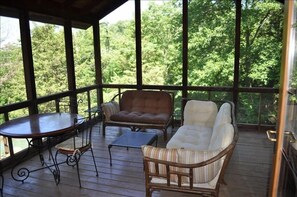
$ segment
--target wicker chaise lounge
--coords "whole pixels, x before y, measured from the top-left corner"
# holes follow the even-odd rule
[[[174,136],[170,139],[165,148],[161,148],[149,146],[143,146],[142,149],[144,157],[144,162],[146,186],[146,197],[151,196],[153,191],[158,190],[165,190],[189,193],[201,194],[203,196],[218,196],[220,184],[224,182],[223,177],[227,166],[238,139],[238,133],[234,115],[234,105],[230,102],[224,103],[221,107],[219,113],[215,103],[208,101],[188,101],[184,111],[184,124],[178,130]]]

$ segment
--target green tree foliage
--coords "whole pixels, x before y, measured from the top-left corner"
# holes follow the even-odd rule
[[[188,77],[189,85],[196,86],[233,86],[235,42],[235,1],[227,0],[190,0],[189,5],[188,54],[189,60]],[[282,38],[283,12],[281,4],[274,0],[242,0],[240,72],[240,87],[279,87],[279,76]],[[141,35],[143,84],[168,85],[182,85],[182,60],[183,56],[182,33],[182,5],[180,0],[171,1],[165,1],[161,4],[151,3],[146,10],[142,10],[141,21]],[[32,29],[32,45],[35,75],[38,97],[68,90],[63,29],[56,25],[39,25]],[[135,20],[125,20],[114,24],[100,23],[101,60],[103,75],[103,82],[107,84],[136,84]],[[76,80],[78,88],[94,84],[95,78],[94,55],[92,27],[86,30],[73,31]],[[264,96],[248,94],[240,94],[241,121],[252,123],[257,122],[259,103],[265,103],[259,107],[264,109],[263,120],[267,121],[269,116],[276,114],[271,104],[267,102],[272,100],[271,96]],[[7,66],[1,61],[0,78],[1,93],[6,90],[10,95],[1,96],[1,105],[6,105],[11,94],[23,95],[15,90],[15,85],[19,81],[13,82],[6,79],[15,71],[16,65],[22,65],[19,54],[15,59],[18,63]],[[229,93],[214,92],[209,99],[232,99]],[[199,99],[208,93],[191,93],[191,97]],[[14,54],[13,49],[0,52]],[[16,102],[21,100],[16,96],[12,98]],[[20,75],[15,78],[23,78],[22,73]],[[47,109],[46,105],[41,108]],[[7,72],[13,70],[11,74]],[[109,93],[114,95],[114,91]]]
[[[24,101],[26,100],[26,93],[25,89],[24,76],[20,46],[16,44],[12,45],[9,45],[5,47],[1,48],[0,53],[0,106],[14,103]]]
[[[109,24],[107,23],[101,24],[101,49],[102,57],[101,61],[103,69],[103,79],[104,83],[123,84],[136,84],[136,65],[135,42],[135,30],[133,21],[121,21],[115,24]]]
[[[247,0],[243,1],[241,37],[241,60],[240,85],[244,87],[279,87],[280,58],[281,60],[282,39],[283,17],[283,10],[280,4],[272,0],[268,0],[264,1],[260,0]]]
[[[188,44],[189,68],[188,72],[189,76],[189,85],[208,86],[232,86],[233,80],[234,55],[235,11],[235,6],[233,1],[225,0],[221,1],[194,0],[189,2],[189,40]]]
[[[181,54],[182,38],[182,14],[181,7],[176,0],[166,2],[160,5],[156,4],[153,2],[150,3],[147,10],[143,11],[141,20],[142,26],[142,58],[143,80],[143,84],[164,85],[182,85],[182,58]]]
[[[65,53],[64,34],[62,29],[57,26],[53,25],[46,24],[37,26],[31,31],[32,37],[32,49],[34,68],[34,73],[35,77],[36,85],[37,96],[42,96],[49,95],[60,92],[67,91],[68,89],[66,60]]]
[[[6,45],[0,49],[0,106],[3,106],[23,101],[26,101],[27,96],[26,95],[25,85],[24,72],[22,61],[22,56],[20,47],[19,42],[15,44],[10,44]],[[27,114],[26,109],[20,109],[16,113],[12,113],[11,118],[22,116]],[[4,116],[0,116],[0,123],[4,123]]]
[[[74,29],[73,31],[74,59],[76,78],[76,83],[78,88],[87,86],[95,84],[95,73],[94,56],[93,37],[93,33],[92,28],[89,28],[85,30],[80,30]]]
[[[242,2],[241,40],[240,73],[240,86],[245,87],[279,87],[281,56],[282,43],[283,11],[281,4],[271,0],[261,1],[263,0],[246,0]],[[241,94],[239,101],[239,121],[248,123],[257,121],[258,114],[261,114],[261,123],[274,123],[271,117],[275,117],[277,112],[276,109],[278,97],[273,94],[269,95],[259,94]]]

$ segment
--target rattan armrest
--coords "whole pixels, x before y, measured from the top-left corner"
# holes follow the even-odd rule
[[[224,157],[224,162],[222,166],[222,170],[224,170],[225,169],[234,149],[238,137],[239,136],[235,135],[232,143],[227,147],[221,151],[215,156],[207,160],[197,163],[188,164],[176,162],[172,162],[164,160],[156,159],[148,157],[144,157],[144,167],[146,179],[148,185],[152,184],[151,181],[153,178],[157,178],[166,179],[167,182],[166,187],[172,187],[170,186],[179,187],[183,187],[183,189],[187,188],[189,189],[193,189],[194,185],[193,181],[194,173],[194,169],[209,165],[219,160]],[[159,168],[160,164],[165,165],[166,167],[166,174],[160,174],[159,172]],[[184,177],[189,178],[189,182],[188,186],[182,185],[182,178]],[[156,172],[150,172],[149,166],[150,163],[154,163],[155,171]],[[177,180],[173,182],[172,182],[171,178],[172,174],[177,176]],[[189,169],[187,170],[177,170],[175,169]]]

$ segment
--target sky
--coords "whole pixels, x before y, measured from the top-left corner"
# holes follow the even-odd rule
[[[18,19],[0,16],[0,37],[1,39],[0,44],[0,48],[4,46],[8,43],[14,42],[20,39],[19,23]],[[128,0],[127,2],[102,19],[101,18],[100,22],[107,22],[112,24],[117,22],[121,20],[129,20],[134,18],[135,12],[134,13],[135,1],[133,0]],[[141,9],[142,11],[148,8],[148,6],[149,2],[153,1],[158,4],[162,4],[164,2],[162,1],[167,1],[169,0],[141,0]]]
[[[126,20],[133,19],[135,14],[134,10],[135,6],[135,1],[133,0],[128,0],[127,2],[99,21],[102,22],[115,23],[119,21],[120,20]],[[147,9],[149,4],[149,2],[153,2],[157,4],[161,4],[165,1],[169,1],[167,0],[141,0],[141,9],[142,11]]]
[[[120,20],[126,20],[133,19],[134,17],[134,9],[135,5],[134,1],[127,1],[127,2],[118,8],[108,15],[99,21],[102,22],[115,23],[119,21]]]
[[[1,16],[0,19],[0,25],[1,23],[0,30],[0,37],[1,39],[0,44],[0,48],[4,45],[8,44],[6,43],[17,41],[15,40],[20,39],[19,21],[19,20],[14,18],[4,17]]]

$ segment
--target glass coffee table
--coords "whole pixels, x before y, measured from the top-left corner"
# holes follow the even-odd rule
[[[110,150],[112,146],[122,147],[131,148],[136,148],[140,149],[142,145],[152,145],[155,141],[155,143],[157,147],[158,135],[153,133],[137,132],[128,132],[120,136],[110,144],[108,146],[109,153],[110,159],[110,166],[112,166],[112,161],[111,152]]]

